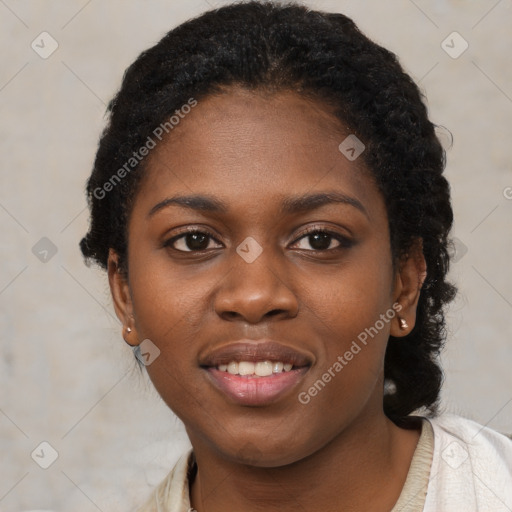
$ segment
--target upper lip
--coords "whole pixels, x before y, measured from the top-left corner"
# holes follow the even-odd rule
[[[265,361],[277,361],[290,364],[296,367],[310,366],[313,362],[311,357],[295,349],[272,340],[240,340],[240,341],[228,343],[214,349],[205,355],[200,362],[200,366],[207,367],[214,367],[223,364],[228,364],[233,361],[239,362],[242,361],[258,362]]]

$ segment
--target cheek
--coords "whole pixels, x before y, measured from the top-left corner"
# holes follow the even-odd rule
[[[316,402],[316,406],[321,409],[328,406],[329,401],[343,404],[347,413],[351,409],[355,410],[363,405],[375,390],[375,386],[382,374],[384,357],[392,321],[395,315],[392,305],[392,290],[393,276],[391,263],[388,257],[380,261],[374,257],[369,259],[361,258],[336,273],[328,276],[315,276],[315,279],[304,280],[301,292],[311,316],[310,320],[324,342],[319,353],[316,367],[309,377],[304,389],[303,402]]]
[[[139,251],[130,258],[129,279],[136,327],[139,340],[149,339],[155,344],[160,352],[157,358],[146,368],[155,387],[167,405],[179,415],[182,411],[193,414],[194,396],[199,396],[195,389],[198,369],[197,360],[197,343],[199,339],[205,339],[211,314],[210,307],[212,290],[219,277],[216,273],[206,272],[193,276],[186,267],[171,267],[164,254]]]
[[[332,330],[331,337],[338,332],[345,341],[351,337],[355,337],[366,328],[372,326],[381,314],[390,308],[392,299],[393,277],[392,265],[389,257],[378,258],[374,255],[381,253],[386,255],[386,251],[377,248],[373,250],[366,250],[357,253],[343,264],[321,273],[303,273],[300,277],[300,298],[307,310],[313,312],[320,322]]]
[[[162,343],[175,341],[179,333],[183,334],[185,327],[196,324],[205,313],[204,306],[207,297],[213,280],[211,272],[206,271],[194,276],[186,266],[171,266],[163,250],[153,251],[147,250],[145,253],[141,251],[135,254],[130,261],[130,286],[137,329],[140,336],[154,338]]]

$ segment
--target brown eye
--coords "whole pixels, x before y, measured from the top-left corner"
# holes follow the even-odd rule
[[[209,233],[198,231],[188,231],[169,240],[165,245],[181,252],[191,252],[202,251],[213,248],[209,246],[214,239]]]
[[[295,244],[303,244],[298,246],[299,249],[318,251],[336,250],[345,247],[349,247],[351,244],[350,240],[337,233],[333,233],[326,231],[317,229],[307,233],[300,238],[298,240]]]

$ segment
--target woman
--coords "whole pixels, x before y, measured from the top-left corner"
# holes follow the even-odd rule
[[[417,87],[391,53],[366,38],[346,16],[311,11],[302,6],[249,2],[211,11],[174,29],[128,68],[119,92],[110,105],[110,122],[103,134],[88,187],[92,226],[81,244],[83,255],[107,269],[116,313],[123,324],[123,337],[134,349],[162,398],[183,422],[193,448],[183,456],[141,510],[173,512],[243,510],[499,511],[512,509],[512,443],[504,436],[460,417],[436,414],[443,373],[436,360],[444,340],[444,309],[456,292],[446,279],[449,263],[447,247],[452,218],[448,183],[443,176],[444,154]]]

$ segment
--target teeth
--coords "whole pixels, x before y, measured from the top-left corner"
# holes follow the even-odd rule
[[[241,375],[250,375],[254,374],[255,370],[255,364],[252,362],[250,362],[243,361],[238,363],[238,373]]]
[[[233,361],[229,363],[227,367],[227,372],[234,375],[238,374],[238,370],[239,364],[236,362]]]
[[[287,372],[292,371],[293,365],[289,363],[285,363],[278,361],[267,361],[269,360],[255,363],[248,361],[239,361],[241,362],[232,361],[228,364],[220,364],[217,368],[219,371],[226,372],[233,375],[238,375],[247,376],[254,375],[260,377],[269,376],[276,373]]]
[[[272,366],[272,362],[268,361],[263,361],[265,362],[260,362],[256,363],[255,367],[255,371],[254,373],[258,376],[267,376],[272,375],[273,371]]]
[[[272,368],[273,373],[279,373],[283,371],[283,368],[284,366],[282,362],[273,362],[272,367]]]

